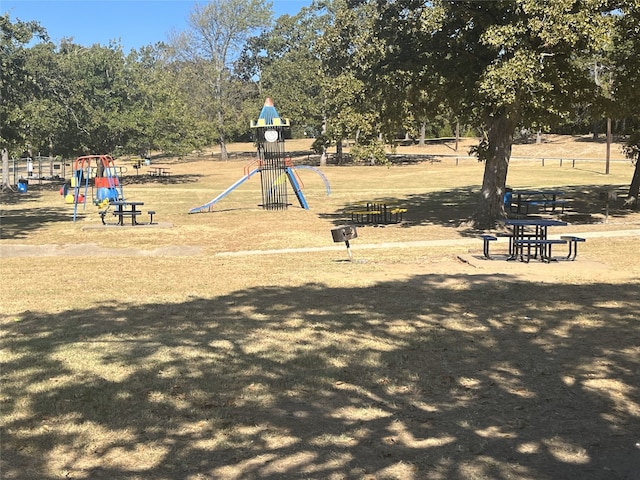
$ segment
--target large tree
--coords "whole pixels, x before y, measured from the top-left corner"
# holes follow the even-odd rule
[[[250,39],[237,64],[238,71],[246,82],[257,80],[261,97],[272,97],[279,111],[292,121],[293,129],[300,133],[321,130],[323,121],[323,93],[320,75],[320,58],[317,48],[318,40],[326,29],[329,16],[323,5],[313,4],[309,7],[304,7],[296,16],[284,15],[277,19],[274,28]]]
[[[406,79],[401,71],[384,71],[375,64],[384,57],[384,41],[376,38],[375,29],[377,15],[376,6],[373,2],[360,4],[357,8],[348,8],[344,1],[336,0],[334,4],[335,15],[321,42],[323,83],[328,123],[328,135],[335,140],[339,148],[344,138],[356,138],[356,148],[350,154],[375,162],[376,158],[384,160],[381,137],[389,139],[401,126],[406,116],[406,111],[403,107],[406,102]],[[371,74],[375,68],[377,74]]]
[[[628,116],[631,120],[633,130],[628,140],[625,150],[628,157],[634,162],[635,166],[627,197],[627,205],[637,207],[640,194],[640,5],[636,2],[628,2],[628,5],[621,5],[621,15],[615,33],[615,42],[617,46],[612,55],[614,65],[613,98],[617,111],[624,116]]]
[[[597,96],[598,92],[579,58],[598,48],[598,41],[605,35],[610,24],[608,2],[601,0],[551,0],[544,2],[536,0],[481,1],[467,0],[426,2],[419,0],[351,0],[353,8],[376,6],[373,38],[377,39],[380,54],[365,73],[369,84],[375,82],[370,73],[398,71],[404,72],[413,83],[424,81],[419,87],[424,90],[438,92],[456,114],[481,128],[484,133],[477,150],[480,159],[485,162],[485,170],[475,223],[480,228],[492,227],[504,214],[503,200],[514,133],[517,128],[551,125],[562,118],[579,100],[586,101]]]
[[[18,149],[23,149],[27,146],[28,120],[25,116],[22,106],[32,98],[40,94],[37,82],[27,69],[27,47],[34,37],[42,41],[47,41],[46,31],[36,22],[23,22],[19,20],[12,22],[8,14],[0,16],[0,148],[3,169],[2,188],[9,187],[9,153]]]
[[[32,52],[32,71],[46,95],[46,100],[57,103],[60,121],[51,124],[51,132],[54,138],[55,151],[66,155],[112,153],[127,146],[137,130],[136,106],[141,100],[134,75],[134,70],[130,68],[120,45],[114,43],[106,46],[96,44],[89,47],[74,44],[72,39],[63,39],[55,52]],[[44,63],[48,58],[50,63]],[[34,103],[33,108],[39,107]]]
[[[270,26],[272,19],[272,3],[260,0],[212,0],[204,5],[195,4],[188,20],[188,29],[174,37],[172,41],[177,61],[192,75],[192,81],[188,83],[191,98],[197,103],[201,115],[215,124],[217,129],[216,134],[221,150],[222,159],[227,159],[226,143],[233,117],[242,110],[242,105],[237,102],[237,85],[233,77],[233,63],[239,56],[247,40],[259,30]]]
[[[183,87],[186,82],[190,82],[192,77],[181,65],[170,60],[169,49],[165,44],[159,43],[152,46],[147,46],[130,53],[127,58],[127,67],[129,71],[132,90],[131,101],[125,114],[130,127],[125,146],[127,152],[134,152],[144,155],[149,154],[151,150],[160,150],[166,153],[180,155],[209,144],[212,137],[210,124],[203,122],[193,109],[194,103],[188,97],[189,91]]]

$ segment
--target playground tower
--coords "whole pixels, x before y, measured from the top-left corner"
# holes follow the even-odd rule
[[[289,119],[282,119],[275,108],[271,98],[267,98],[262,109],[257,122],[251,122],[251,127],[256,129],[256,137],[258,154],[260,165],[260,173],[262,188],[262,208],[269,210],[280,210],[288,208],[287,187],[290,170],[286,164],[285,158],[284,139],[285,129],[290,126]],[[294,189],[297,187],[294,182]]]
[[[302,183],[294,169],[299,168],[311,169],[321,176],[325,184],[328,196],[330,192],[329,184],[322,172],[310,166],[301,166],[295,167],[289,159],[285,157],[284,142],[284,130],[290,126],[289,119],[282,119],[274,107],[271,99],[267,97],[257,122],[251,122],[251,127],[256,129],[256,134],[258,158],[245,166],[245,175],[212,200],[200,206],[190,209],[189,213],[211,211],[214,205],[258,172],[261,178],[262,194],[262,208],[269,210],[280,210],[288,208],[287,187],[289,183],[302,209],[310,209],[301,189]]]

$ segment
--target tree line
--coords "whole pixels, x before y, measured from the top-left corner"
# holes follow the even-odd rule
[[[293,136],[315,136],[314,147],[324,154],[331,143],[340,148],[344,138],[357,139],[350,154],[384,163],[384,147],[404,131],[418,139],[453,131],[454,125],[463,125],[481,139],[474,152],[486,165],[476,224],[486,228],[505,215],[502,203],[512,145],[520,131],[584,132],[604,119],[612,119],[620,134],[626,134],[628,156],[637,162],[640,151],[640,29],[640,8],[636,0],[487,0],[317,0],[296,15],[274,18],[271,4],[260,0],[212,0],[205,4],[193,4],[186,29],[166,41],[125,53],[120,44],[77,46],[70,37],[53,44],[41,24],[0,17],[2,63],[0,73],[0,145],[4,156],[21,154],[24,150],[68,157],[86,153],[145,154],[153,149],[178,155],[218,143],[225,159],[227,142],[250,139],[249,125],[264,97],[273,97],[280,112],[292,119]],[[637,199],[640,177],[637,165],[629,193],[630,202]]]

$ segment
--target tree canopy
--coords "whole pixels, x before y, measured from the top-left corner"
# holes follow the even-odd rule
[[[179,154],[219,142],[224,159],[227,141],[250,138],[249,124],[267,95],[273,98],[282,114],[293,119],[294,135],[319,135],[318,144],[324,147],[334,140],[339,149],[343,138],[356,138],[355,151],[375,161],[383,160],[383,142],[391,143],[399,132],[441,131],[457,120],[475,130],[481,139],[474,152],[486,165],[475,225],[488,228],[505,214],[502,201],[514,135],[521,131],[581,128],[606,116],[619,119],[629,137],[628,155],[637,160],[640,142],[638,115],[640,39],[638,5],[634,0],[497,0],[492,2],[472,0],[318,0],[294,16],[285,15],[273,21],[271,4],[255,0],[218,0],[194,5],[186,31],[176,33],[169,44],[150,45],[125,55],[120,44],[81,46],[68,39],[52,44],[40,24],[1,17],[2,68],[0,72],[1,147],[7,156],[29,150],[58,155],[71,155],[92,152],[143,154],[153,149]]]
[[[337,22],[338,36],[348,43],[341,45],[336,56],[365,87],[367,98],[376,98],[388,117],[406,116],[406,98],[424,99],[424,105],[444,103],[458,116],[479,128],[483,135],[475,153],[486,163],[476,222],[479,227],[489,227],[504,215],[503,199],[512,144],[516,129],[545,127],[559,124],[579,102],[593,102],[602,93],[595,87],[583,60],[598,51],[612,24],[610,6],[598,0],[580,2],[523,0],[480,2],[471,0],[422,2],[414,0],[383,1],[379,0],[355,0],[351,2],[353,11],[368,12],[367,18],[374,18],[367,33],[356,28],[364,23],[357,15],[346,16]]]
[[[7,13],[6,14],[0,17],[0,117],[3,121],[0,125],[0,141],[2,148],[10,148],[24,141],[28,130],[24,125],[29,122],[23,117],[23,113],[20,107],[31,98],[40,94],[40,87],[29,65],[29,55],[30,51],[27,46],[35,37],[41,41],[48,40],[46,32],[37,22],[23,22],[19,20],[12,23]]]
[[[215,135],[220,145],[223,160],[227,158],[226,143],[228,138],[237,126],[233,118],[242,117],[243,91],[242,85],[233,75],[233,63],[240,55],[251,35],[270,26],[272,19],[272,3],[259,0],[210,0],[206,5],[194,4],[189,20],[189,28],[175,37],[172,43],[175,59],[185,67],[184,73],[190,76],[188,84],[191,91],[190,97],[197,103],[197,113],[215,127]]]

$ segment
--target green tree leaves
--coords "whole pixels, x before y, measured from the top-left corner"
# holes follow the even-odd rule
[[[407,117],[413,106],[401,103],[410,98],[419,117],[426,114],[428,106],[445,106],[464,121],[482,128],[486,136],[478,149],[486,163],[476,222],[477,227],[488,228],[504,215],[502,197],[504,193],[513,136],[516,129],[559,124],[578,102],[597,103],[602,94],[590,78],[588,64],[583,61],[603,47],[604,37],[612,28],[610,6],[605,1],[523,0],[480,2],[471,0],[421,2],[413,0],[380,1],[374,0],[352,0],[350,12],[339,11],[331,45],[339,46],[329,52],[329,63],[344,62],[355,82],[360,81],[368,99],[375,99],[382,112],[380,125],[394,125],[390,118]],[[354,106],[361,114],[370,109],[366,102],[358,102]]]
[[[575,0],[498,0],[494,1],[350,0],[317,1],[294,16],[285,15],[272,24],[271,4],[255,0],[217,0],[194,6],[187,31],[176,34],[170,45],[149,46],[125,56],[119,45],[82,47],[65,38],[57,46],[47,41],[45,31],[35,23],[11,22],[7,15],[1,18],[0,103],[2,147],[16,152],[29,147],[54,154],[105,153],[142,153],[154,149],[180,154],[219,141],[224,159],[227,141],[247,137],[248,126],[266,96],[273,97],[282,114],[292,119],[295,134],[322,134],[322,146],[330,139],[340,148],[342,138],[354,137],[367,159],[380,150],[381,141],[391,142],[399,131],[443,130],[458,120],[483,132],[483,140],[476,152],[487,162],[476,225],[489,226],[503,215],[502,199],[515,130],[559,126],[578,113],[591,120],[616,113],[627,117],[627,126],[637,129],[640,100],[640,21],[637,1]]]
[[[238,95],[243,89],[237,90],[232,71],[233,63],[239,56],[245,44],[251,35],[270,26],[272,16],[271,3],[258,0],[212,0],[205,5],[195,4],[189,19],[189,29],[176,36],[172,43],[175,61],[181,63],[186,67],[184,72],[192,75],[188,82],[189,98],[194,100],[193,110],[198,117],[215,124],[216,129],[215,134],[220,145],[222,158],[227,159],[226,143],[236,126],[229,123],[229,119],[242,115],[242,102],[238,102]]]
[[[0,148],[9,150],[17,148],[22,145],[26,138],[27,132],[24,115],[20,107],[31,98],[40,95],[40,87],[28,65],[29,53],[28,44],[35,38],[43,42],[48,40],[45,30],[37,23],[17,21],[13,24],[7,14],[0,17]]]

